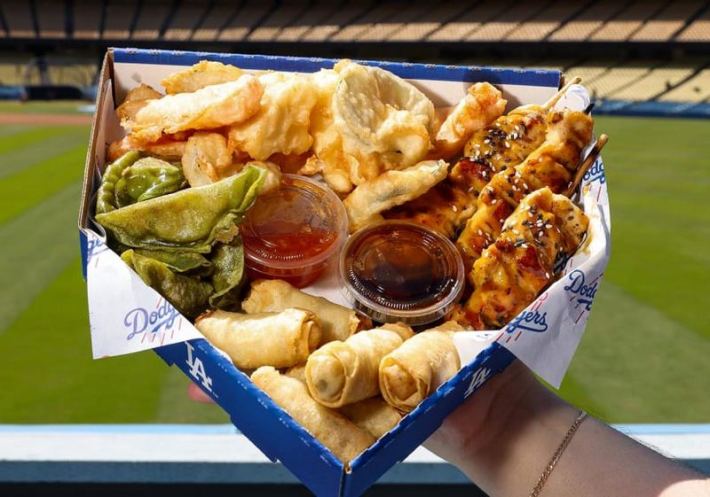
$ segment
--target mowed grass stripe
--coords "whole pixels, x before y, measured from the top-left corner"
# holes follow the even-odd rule
[[[2,162],[0,165],[0,179],[16,174],[30,167],[47,161],[54,157],[61,155],[76,148],[81,147],[86,150],[89,137],[89,130],[85,127],[74,127],[67,128],[67,132],[54,136],[49,137],[38,144],[32,144],[16,148],[7,152],[2,155]],[[83,166],[85,153],[81,161]]]
[[[710,209],[704,208],[710,186],[710,173],[707,163],[707,137],[710,132],[710,121],[649,118],[597,118],[596,130],[606,132],[612,137],[604,151],[612,210],[612,255],[606,279],[624,289],[636,299],[658,309],[689,330],[710,339],[710,321],[701,310],[710,308],[710,292],[705,291],[710,276]]]
[[[76,224],[78,199],[81,191],[81,183],[74,182],[41,203],[26,211],[0,227],[0,245],[2,252],[0,259],[0,273],[3,282],[0,286],[0,337],[4,330],[64,268],[79,252],[78,233]],[[61,307],[66,304],[61,301],[50,303],[50,307]],[[63,323],[57,322],[58,329],[67,329]]]
[[[3,179],[0,183],[0,196],[3,200],[3,205],[0,211],[0,224],[5,222],[70,184],[77,181],[82,177],[83,169],[83,159],[85,152],[85,145],[79,145],[64,153],[47,159],[19,173]],[[72,204],[68,203],[62,207],[66,210],[71,210],[74,216],[78,215],[79,195],[78,193]]]
[[[29,129],[33,126],[22,124],[16,125],[0,125],[0,137],[10,136],[15,134],[20,133]]]
[[[4,154],[13,150],[20,148],[38,144],[43,142],[49,138],[66,134],[71,133],[73,129],[63,126],[41,126],[29,128],[23,131],[0,137],[0,154]]]
[[[680,423],[707,422],[710,418],[710,341],[685,327],[656,308],[647,304],[610,282],[604,281],[596,297],[586,332],[574,358],[569,372],[586,396],[603,409],[607,421],[619,423]],[[563,384],[562,394],[571,399],[575,398],[574,385]]]
[[[86,289],[82,278],[76,244],[71,244],[75,255],[68,264],[54,264],[59,271],[58,277],[49,279],[39,295],[4,334],[0,340],[0,355],[3,364],[0,370],[3,392],[0,396],[0,423],[96,423],[149,422],[155,419],[160,393],[168,368],[151,352],[96,361],[92,360],[86,308]]]

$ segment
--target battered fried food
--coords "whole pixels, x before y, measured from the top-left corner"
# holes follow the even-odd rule
[[[344,202],[350,222],[350,228],[351,232],[383,219],[380,213],[394,206],[402,204],[420,196],[446,177],[448,165],[444,160],[434,161],[423,161],[423,162],[402,170],[387,171],[376,178],[360,185],[347,196]]]
[[[481,190],[496,172],[517,164],[544,141],[546,127],[546,118],[541,106],[528,106],[512,110],[509,114],[497,118],[494,122],[482,129],[475,131],[467,143],[465,150],[467,156],[459,160],[450,170],[447,179],[416,199],[384,213],[386,219],[408,220],[428,227],[450,238],[454,237],[476,210],[476,200]]]
[[[237,172],[240,168],[232,166],[232,155],[227,146],[227,141],[222,134],[211,132],[200,132],[193,135],[187,140],[181,160],[184,175],[191,187],[201,186],[212,183]]]
[[[161,85],[165,88],[167,94],[173,94],[189,92],[193,92],[207,86],[223,83],[236,80],[245,72],[234,66],[212,61],[203,60],[192,66],[181,71],[172,74],[161,81]]]
[[[312,129],[315,156],[302,169],[302,174],[315,174],[322,171],[325,180],[338,193],[348,193],[353,187],[375,178],[385,171],[405,168],[422,160],[430,149],[435,120],[433,103],[411,84],[387,71],[374,67],[368,67],[345,60],[336,64],[333,71],[322,71],[314,75],[314,80],[320,89],[319,103],[316,107]]]
[[[212,129],[244,122],[259,111],[263,88],[256,77],[249,75],[243,75],[237,80],[205,87],[194,92],[169,95],[150,101],[131,118],[122,119],[121,125],[130,132],[134,141],[146,143],[155,142],[165,134],[171,134],[188,130]]]
[[[468,88],[467,93],[446,118],[436,134],[435,147],[437,156],[448,158],[453,156],[459,152],[475,131],[480,130],[497,118],[504,112],[507,102],[500,91],[490,84],[485,82],[474,84]]]
[[[555,264],[561,258],[570,256],[576,251],[586,233],[589,221],[585,214],[564,195],[555,194],[548,188],[543,188],[526,196],[506,221],[502,231],[493,244],[487,247],[473,265],[472,282],[475,290],[465,305],[454,311],[451,317],[461,324],[479,330],[501,328],[535,299],[540,291],[555,278]]]
[[[180,161],[185,149],[186,144],[186,140],[178,140],[173,136],[166,136],[155,142],[151,143],[141,143],[131,139],[130,134],[121,139],[111,143],[108,148],[107,157],[107,161],[113,161],[130,151],[138,150],[152,156],[156,156],[169,161]]]
[[[258,160],[265,160],[274,154],[299,155],[309,151],[314,140],[309,132],[311,113],[318,99],[318,91],[308,75],[274,72],[268,72],[257,77],[264,89],[259,112],[248,120],[230,127],[229,134],[230,148],[245,152],[251,157]]]
[[[145,84],[142,84],[130,90],[129,90],[123,102],[116,110],[116,114],[120,120],[129,119],[133,119],[136,113],[141,109],[151,100],[162,98],[162,94],[150,86]]]

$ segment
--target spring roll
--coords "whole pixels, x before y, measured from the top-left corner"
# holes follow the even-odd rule
[[[445,323],[444,325],[419,333],[383,358],[379,367],[379,383],[383,398],[392,406],[404,412],[409,412],[441,385],[457,373],[460,368],[460,359],[453,341],[453,335],[460,327],[452,323]]]
[[[305,293],[294,287],[284,280],[257,280],[252,283],[250,292],[246,300],[242,301],[242,307],[246,313],[273,312],[278,312],[290,307],[295,307],[308,310],[316,314],[319,318],[322,330],[321,343],[325,343],[335,340],[345,340],[359,328],[360,321],[354,310],[335,304],[322,297],[316,297]]]
[[[301,365],[294,366],[287,369],[284,373],[284,375],[298,380],[305,384],[306,384],[305,371],[305,364],[299,364]]]
[[[305,362],[308,356],[317,346],[320,341],[321,331],[318,319],[312,312],[301,309],[290,308],[278,313],[241,314],[217,310],[208,312],[199,317],[194,325],[215,346],[225,352],[239,369],[254,369],[267,365],[281,368],[293,366]]]
[[[379,393],[378,370],[381,359],[401,345],[407,339],[414,335],[410,327],[399,324],[388,324],[379,328],[363,331],[350,336],[346,341],[335,341],[327,343],[311,354],[306,364],[305,375],[309,390],[314,399],[326,406],[335,408],[374,396]]]
[[[378,439],[398,424],[402,417],[401,413],[396,409],[383,400],[380,396],[377,396],[354,403],[343,406],[338,410],[343,414],[358,427],[368,432]]]
[[[282,375],[272,367],[263,367],[256,370],[251,376],[252,382],[271,397],[273,401],[281,407],[326,447],[341,461],[346,464],[371,445],[375,440],[371,434],[359,428],[340,413],[323,406],[311,398],[305,384],[296,379]]]

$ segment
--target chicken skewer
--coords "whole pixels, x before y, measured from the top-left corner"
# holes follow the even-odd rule
[[[494,242],[500,233],[504,221],[513,211],[524,197],[531,192],[540,188],[549,187],[554,194],[566,191],[580,165],[582,151],[591,140],[593,123],[592,118],[583,112],[566,110],[552,113],[546,140],[522,162],[514,167],[503,170],[494,175],[478,196],[476,212],[468,220],[456,243],[462,253],[466,267],[469,268],[487,246]]]
[[[447,178],[423,195],[401,206],[396,207],[384,213],[384,218],[407,220],[423,225],[452,239],[475,211],[476,204],[475,199],[494,174],[509,167],[517,165],[544,142],[547,130],[550,111],[572,84],[580,83],[581,78],[575,78],[561,89],[543,105],[529,105],[518,107],[507,114],[499,117],[490,125],[474,133],[465,146],[465,157],[459,160],[450,170]]]
[[[464,305],[454,310],[452,318],[462,325],[478,330],[501,328],[532,302],[537,296],[555,277],[555,263],[562,257],[570,256],[576,251],[587,231],[589,221],[583,211],[564,195],[554,193],[548,188],[543,188],[526,196],[506,221],[502,231],[493,244],[487,247],[480,258],[474,263],[472,273],[475,290]]]

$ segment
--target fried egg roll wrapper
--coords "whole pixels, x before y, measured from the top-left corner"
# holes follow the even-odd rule
[[[326,447],[342,462],[347,463],[369,447],[376,440],[371,434],[359,428],[341,414],[320,404],[312,399],[305,384],[294,378],[282,375],[272,367],[263,367],[256,370],[251,377],[253,383],[271,397],[273,401],[283,409]]]
[[[282,280],[257,280],[252,283],[250,292],[246,300],[242,301],[242,307],[247,313],[272,312],[278,312],[291,307],[295,307],[311,311],[317,315],[321,324],[321,344],[336,340],[344,341],[358,329],[360,321],[354,310],[335,304],[324,298],[313,296],[303,292]]]
[[[380,438],[398,424],[402,417],[402,413],[390,405],[381,397],[381,396],[377,396],[343,406],[337,410],[344,415],[358,427],[368,432],[376,438]],[[289,368],[284,374],[285,376],[296,379],[306,384],[305,369],[305,365],[300,365]]]
[[[309,311],[300,309],[287,309],[279,313],[242,314],[217,310],[204,314],[197,319],[195,326],[215,346],[225,352],[239,369],[254,369],[266,365],[282,368],[293,366],[305,362],[311,351],[315,349],[320,341],[321,330],[317,317]]]
[[[343,414],[358,427],[366,431],[378,439],[388,432],[398,424],[402,417],[401,413],[382,399],[380,395],[354,403],[343,406],[338,410]]]
[[[404,325],[392,324],[381,327],[356,333],[343,342],[337,341],[327,343],[311,354],[306,364],[305,375],[309,390],[314,399],[326,406],[335,408],[374,396],[379,393],[378,370],[381,359],[401,345],[404,341],[413,335],[412,329]]]
[[[386,356],[380,361],[379,374],[380,389],[384,399],[392,406],[404,412],[408,412],[412,410],[441,385],[457,373],[460,368],[460,361],[458,353],[454,345],[453,338],[454,331],[450,331],[451,328],[429,330],[419,333]]]

